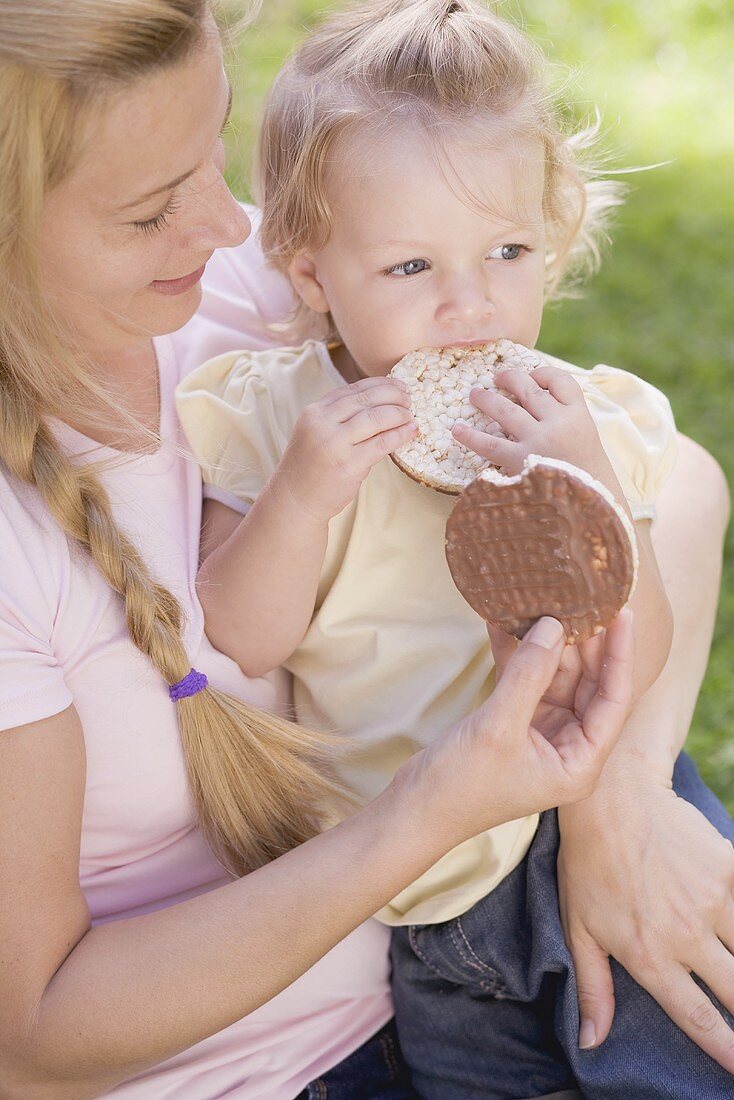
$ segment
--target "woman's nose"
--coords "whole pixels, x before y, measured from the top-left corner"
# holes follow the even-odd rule
[[[216,176],[200,194],[200,205],[195,218],[194,229],[199,247],[213,250],[224,247],[233,247],[242,243],[249,237],[252,227],[248,215],[232,194],[223,176],[217,171]]]

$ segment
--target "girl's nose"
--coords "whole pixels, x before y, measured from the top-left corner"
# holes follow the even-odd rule
[[[485,321],[492,316],[494,309],[488,287],[483,280],[473,279],[453,280],[451,285],[446,288],[436,315],[443,324],[472,325]]]

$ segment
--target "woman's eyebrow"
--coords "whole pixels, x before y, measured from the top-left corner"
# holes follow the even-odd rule
[[[165,192],[176,188],[187,179],[196,171],[197,165],[170,182],[157,188],[134,200],[119,207],[119,211],[123,211],[137,206]],[[226,109],[220,132],[225,128],[229,120],[231,114],[233,99],[233,90],[231,84],[229,84],[228,100]]]

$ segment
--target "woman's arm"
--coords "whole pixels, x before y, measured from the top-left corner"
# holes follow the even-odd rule
[[[562,844],[558,863],[562,916],[577,975],[582,1023],[581,1045],[597,1045],[607,1037],[614,1013],[614,992],[608,956],[612,955],[651,993],[682,1030],[725,1067],[734,1073],[734,1034],[690,976],[691,969],[705,979],[729,1010],[734,1011],[734,850],[701,814],[671,792],[673,763],[686,737],[709,654],[721,576],[721,547],[729,512],[728,491],[721,471],[707,453],[683,437],[675,472],[661,494],[654,538],[662,573],[674,612],[675,628],[670,658],[658,680],[638,702],[593,797],[559,812]]]
[[[255,1009],[290,983],[437,856],[408,790],[399,798],[391,791],[359,815],[270,865],[217,890],[152,914],[92,928],[77,878],[84,779],[83,736],[77,716],[72,708],[58,716],[0,736],[0,1095],[9,1100],[22,1097],[82,1100],[194,1043]]]
[[[651,530],[652,541],[665,588],[673,611],[674,629],[670,657],[660,678],[635,709],[626,726],[614,757],[621,765],[627,756],[637,759],[643,754],[647,759],[646,770],[661,771],[669,780],[677,757],[685,744],[708,661],[715,623],[721,583],[723,542],[730,516],[729,490],[721,468],[703,448],[680,434],[678,462],[671,477],[663,488],[658,503],[658,517]],[[656,720],[661,713],[661,706],[666,710],[665,730]]]
[[[329,521],[348,505],[373,466],[395,448],[408,441],[415,430],[403,384],[383,378],[369,378],[334,390],[302,411],[282,459],[243,520],[235,525],[217,522],[214,529],[228,535],[218,546],[211,531],[203,536],[207,553],[197,577],[197,591],[204,610],[206,633],[214,646],[237,662],[246,674],[256,678],[283,664],[301,642],[311,618],[326,547]]]
[[[632,636],[622,617],[607,633],[606,646],[584,690],[583,714],[546,706],[532,729],[536,706],[554,677],[563,649],[561,624],[543,619],[518,649],[497,690],[482,708],[402,767],[390,787],[362,812],[250,875],[188,901],[146,915],[90,928],[89,914],[77,879],[85,773],[84,736],[73,707],[55,717],[0,734],[0,1094],[7,1100],[83,1100],[203,1039],[256,1009],[306,971],[333,946],[458,843],[493,825],[588,793],[623,724],[631,699]]]
[[[635,698],[638,702],[655,682],[669,657],[674,626],[671,606],[661,576],[648,521],[639,521],[634,524],[638,550],[638,567],[637,582],[630,604],[634,611],[636,652],[635,685]]]

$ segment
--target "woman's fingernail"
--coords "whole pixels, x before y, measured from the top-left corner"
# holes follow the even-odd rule
[[[555,648],[564,636],[564,631],[560,622],[554,618],[548,617],[544,617],[534,624],[527,636],[532,643],[547,649],[551,649]]]
[[[579,1049],[590,1049],[596,1045],[596,1031],[593,1021],[587,1019],[582,1021],[579,1034]]]

